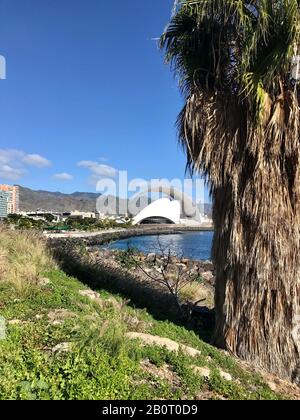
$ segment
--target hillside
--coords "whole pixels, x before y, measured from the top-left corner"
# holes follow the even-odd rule
[[[168,320],[157,319],[145,309],[138,309],[123,296],[113,294],[108,288],[90,289],[76,278],[69,277],[59,269],[47,250],[44,242],[34,234],[26,232],[0,230],[0,256],[1,260],[0,283],[0,304],[2,320],[0,327],[0,399],[45,400],[111,399],[115,400],[146,399],[198,400],[209,399],[280,399],[300,397],[295,388],[281,381],[273,381],[271,386],[268,380],[231,357],[207,344],[194,332]]]
[[[96,201],[100,195],[99,193],[83,192],[75,192],[71,194],[65,194],[58,192],[52,192],[40,190],[36,191],[20,186],[20,211],[35,211],[38,209],[49,211],[60,212],[74,211],[76,210],[86,212],[93,212],[96,208]]]

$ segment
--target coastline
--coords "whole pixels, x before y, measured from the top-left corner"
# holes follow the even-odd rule
[[[171,225],[151,225],[147,226],[140,226],[124,229],[125,228],[116,229],[112,229],[95,232],[76,232],[56,234],[44,234],[51,242],[57,240],[70,240],[75,242],[80,241],[90,246],[103,244],[115,240],[127,239],[133,237],[153,235],[164,235],[189,232],[207,232],[214,230],[213,226],[193,226]]]

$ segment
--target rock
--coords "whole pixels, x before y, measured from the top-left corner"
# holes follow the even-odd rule
[[[229,382],[232,381],[232,377],[229,373],[222,371],[220,371],[220,374],[221,378]]]
[[[17,325],[21,323],[21,320],[15,319],[11,319],[13,320],[9,320],[8,323],[10,325]]]
[[[166,381],[171,385],[174,390],[174,391],[181,386],[181,382],[180,378],[173,370],[172,366],[165,364],[159,367],[158,367],[153,364],[147,359],[146,360],[142,360],[140,363],[141,368],[146,372],[161,379]]]
[[[210,369],[206,367],[191,366],[194,373],[195,373],[206,379],[210,379],[211,373]],[[232,381],[232,377],[229,373],[222,371],[218,372],[220,373],[221,378],[229,382]]]
[[[76,318],[77,316],[75,313],[68,311],[64,309],[58,309],[48,313],[48,318],[51,325],[60,325],[64,323],[65,319],[69,319]]]
[[[197,374],[206,379],[210,379],[211,372],[210,369],[205,367],[191,366],[194,373]]]
[[[187,271],[187,266],[185,264],[181,263],[176,263],[176,266],[182,271]]]
[[[51,282],[49,278],[43,277],[45,278],[40,278],[38,281],[38,285],[42,286],[46,286],[50,284],[51,284]]]
[[[199,272],[193,268],[189,270],[189,275],[191,278],[195,278],[199,276]]]
[[[98,304],[102,306],[103,305],[103,301],[101,297],[100,298],[100,294],[94,291],[90,290],[82,290],[78,292],[80,295],[88,298],[92,300],[93,301],[97,302]]]
[[[206,271],[208,272],[201,273],[201,277],[206,281],[211,282],[214,278],[214,276],[212,272],[210,271]]]
[[[198,400],[206,400],[204,401],[219,400],[223,401],[228,400],[221,395],[213,391],[201,391],[196,397],[195,399]]]
[[[199,269],[197,265],[192,261],[188,260],[187,262],[183,261],[186,265],[189,271],[196,273],[200,272],[199,271]]]
[[[133,329],[138,332],[142,332],[146,330],[146,328],[150,326],[151,324],[144,321],[139,320],[136,316],[133,316],[124,314],[123,319],[126,324],[129,327],[127,328]]]
[[[130,332],[125,334],[129,339],[137,339],[141,341],[145,345],[152,345],[167,349],[172,352],[178,352],[181,350],[186,354],[192,357],[196,357],[202,353],[198,350],[185,345],[180,344],[170,339],[152,335],[148,334],[134,332]]]
[[[151,253],[147,255],[146,260],[146,261],[150,263],[154,263],[156,260],[156,255],[155,253]]]
[[[9,320],[8,323],[10,325],[23,325],[28,324],[26,323],[28,322],[17,319],[11,319],[13,320]]]
[[[67,342],[63,342],[65,343],[61,343],[52,348],[51,351],[54,353],[58,353],[69,352],[71,349],[71,343]]]

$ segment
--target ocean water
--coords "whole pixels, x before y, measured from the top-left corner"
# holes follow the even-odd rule
[[[172,255],[198,260],[207,260],[211,259],[211,251],[213,235],[213,232],[209,232],[188,232],[166,235],[153,235],[137,237],[115,241],[105,246],[105,248],[123,250],[130,248],[134,248],[146,254],[153,253],[161,254],[162,250],[167,253],[169,249]]]

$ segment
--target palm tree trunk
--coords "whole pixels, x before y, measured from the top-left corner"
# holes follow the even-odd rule
[[[293,155],[291,165],[298,168],[291,179],[287,164],[284,168],[281,162],[268,156],[263,165],[259,165],[249,157],[241,176],[237,179],[228,180],[228,186],[213,190],[215,234],[213,249],[213,256],[216,268],[216,293],[215,297],[216,317],[215,344],[230,351],[242,359],[252,362],[258,367],[269,371],[285,379],[293,379],[300,366],[300,226],[299,191],[300,187],[299,170],[299,156]]]

